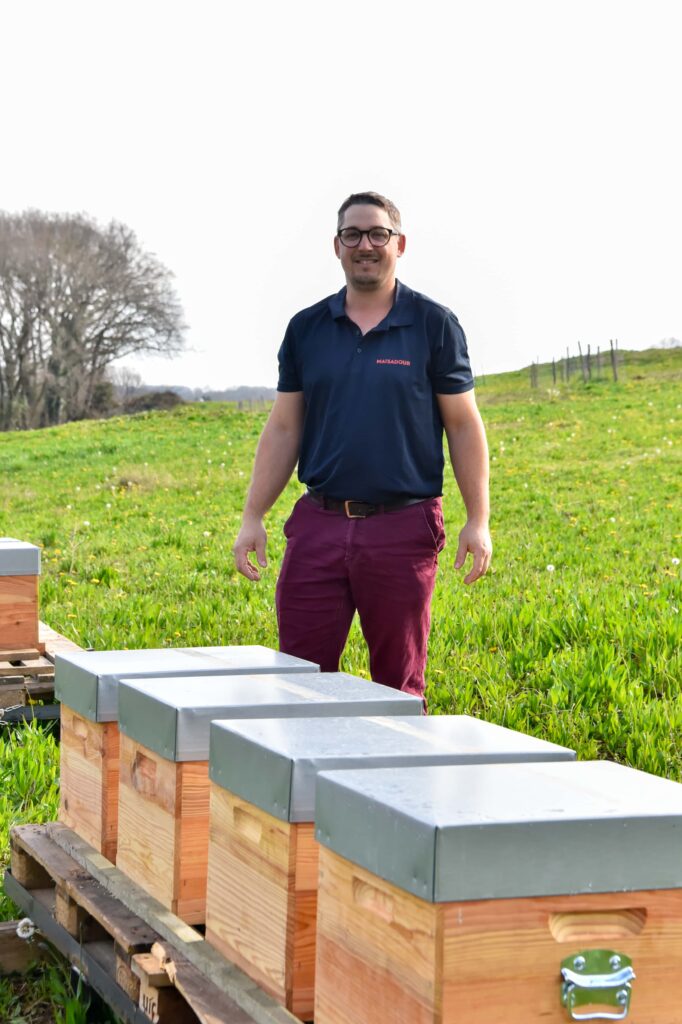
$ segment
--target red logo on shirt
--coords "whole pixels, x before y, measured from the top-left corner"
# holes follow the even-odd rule
[[[377,359],[376,363],[380,365],[388,365],[411,366],[411,360],[398,359]]]

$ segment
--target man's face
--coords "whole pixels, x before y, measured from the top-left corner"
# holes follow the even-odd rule
[[[334,240],[335,253],[341,262],[348,285],[363,291],[375,291],[392,282],[395,278],[397,258],[405,251],[405,235],[396,236],[392,236],[386,246],[381,247],[373,246],[367,235],[363,235],[357,247],[351,248],[344,246],[337,236]],[[344,213],[342,228],[353,227],[364,231],[374,227],[384,227],[390,230],[395,230],[386,211],[377,206],[363,204],[350,206]]]

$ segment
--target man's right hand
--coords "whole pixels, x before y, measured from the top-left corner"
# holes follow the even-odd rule
[[[266,553],[267,534],[261,519],[255,518],[244,520],[233,547],[233,553],[237,570],[248,579],[255,582],[260,580],[260,574],[258,570],[248,557],[249,553],[255,552],[259,565],[264,568],[267,566]]]

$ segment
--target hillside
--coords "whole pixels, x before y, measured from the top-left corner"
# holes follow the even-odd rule
[[[585,386],[574,377],[568,387],[547,385],[540,370],[539,387],[530,389],[528,371],[486,378],[477,389],[491,444],[495,553],[492,574],[469,590],[452,568],[462,510],[453,481],[447,478],[445,501],[449,543],[443,555],[433,610],[433,630],[428,674],[431,711],[471,713],[578,748],[582,757],[610,756],[651,771],[682,779],[682,755],[675,734],[682,725],[681,524],[682,434],[682,349],[634,353],[618,386],[606,380]],[[3,496],[0,533],[36,542],[45,548],[41,594],[43,618],[82,645],[97,648],[234,643],[276,644],[274,581],[283,546],[281,527],[300,486],[292,482],[270,516],[270,566],[261,585],[250,585],[232,569],[230,551],[246,489],[254,447],[266,413],[213,404],[196,404],[173,411],[0,436]],[[343,668],[365,674],[368,664],[356,626]]]

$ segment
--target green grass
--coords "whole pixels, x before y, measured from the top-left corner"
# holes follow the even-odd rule
[[[672,560],[682,558],[682,350],[628,353],[618,386],[607,380],[553,386],[548,366],[540,367],[540,387],[531,390],[528,371],[485,378],[477,392],[491,447],[494,559],[490,575],[470,589],[452,567],[463,509],[453,481],[447,477],[445,505],[450,542],[443,555],[434,602],[428,678],[429,705],[434,713],[466,712],[577,748],[580,757],[609,757],[672,778],[682,779],[682,753],[677,739],[682,723],[682,653],[680,565]],[[0,531],[42,546],[41,617],[84,647],[105,648],[254,643],[277,645],[273,587],[283,548],[281,526],[301,486],[292,482],[269,517],[269,567],[261,584],[251,585],[234,571],[230,550],[237,530],[255,447],[266,414],[209,404],[100,422],[83,422],[41,431],[0,435],[3,498]],[[55,812],[55,755],[48,739],[39,756],[32,733],[17,733],[0,748],[0,855],[6,856],[6,829],[12,821],[50,818]],[[359,628],[354,625],[342,668],[367,675],[367,659]]]
[[[678,687],[682,674],[680,567],[672,559],[681,557],[680,481],[682,477],[682,350],[630,353],[619,386],[605,380],[584,386],[574,374],[570,387],[529,389],[514,373],[487,378],[478,393],[491,447],[494,555],[492,573],[471,589],[451,567],[463,511],[453,480],[447,478],[445,503],[450,542],[443,555],[434,602],[428,680],[430,705],[434,712],[468,712],[576,747],[582,757],[607,756],[674,778],[681,777],[682,759],[673,734],[682,713]],[[0,531],[42,545],[41,615],[54,627],[88,648],[255,643],[277,645],[273,584],[284,546],[280,527],[301,487],[293,481],[269,517],[269,568],[261,585],[250,584],[235,572],[229,550],[238,527],[255,445],[266,415],[206,403],[162,413],[0,436],[4,507]],[[345,669],[367,675],[367,657],[356,625],[343,662]]]

